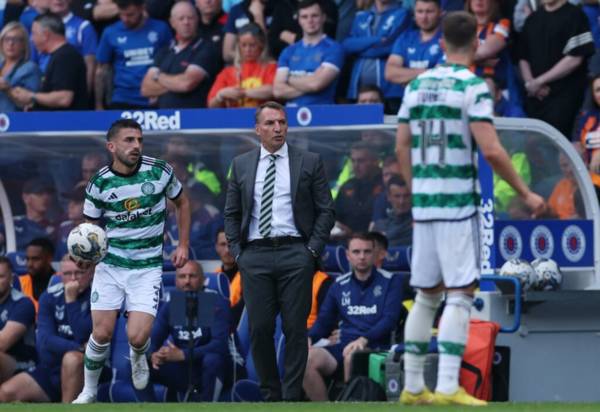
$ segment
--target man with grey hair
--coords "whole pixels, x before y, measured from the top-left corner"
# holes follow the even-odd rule
[[[160,108],[181,108],[206,107],[207,96],[211,85],[221,67],[219,51],[208,41],[198,35],[198,11],[191,3],[179,1],[172,6],[169,22],[175,33],[175,39],[170,45],[159,50],[154,59],[154,64],[147,71],[141,85],[141,94],[157,102]]]
[[[35,18],[32,28],[31,40],[38,52],[49,54],[50,56],[40,92],[34,92],[19,87],[13,88],[13,96],[18,105],[24,106],[26,110],[83,110],[87,108],[86,66],[83,57],[72,45],[68,44],[65,38],[65,27],[61,17],[51,13],[46,13]]]

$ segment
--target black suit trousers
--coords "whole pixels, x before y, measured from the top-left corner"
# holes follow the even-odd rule
[[[242,278],[243,294],[249,316],[251,351],[260,383],[261,393],[266,401],[299,401],[302,397],[302,383],[306,366],[308,351],[306,322],[311,306],[312,280],[315,269],[315,259],[303,243],[295,243],[277,246],[257,246],[250,243],[243,250],[238,260]],[[286,340],[285,346],[284,375],[281,379],[278,370],[274,340],[276,317],[281,313],[282,330]]]

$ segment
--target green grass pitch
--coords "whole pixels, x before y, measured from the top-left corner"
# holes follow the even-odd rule
[[[114,404],[104,403],[89,405],[35,404],[8,404],[0,405],[0,412],[61,412],[65,411],[100,412],[406,412],[430,412],[452,410],[460,411],[469,410],[480,410],[484,412],[493,412],[497,411],[510,412],[537,412],[554,411],[559,412],[600,411],[600,404],[562,403],[502,403],[492,404],[483,408],[451,407],[433,407],[429,406],[409,407],[403,406],[397,403],[380,402],[366,403],[305,403],[202,403],[176,404],[158,403],[154,404],[142,403],[132,403]]]

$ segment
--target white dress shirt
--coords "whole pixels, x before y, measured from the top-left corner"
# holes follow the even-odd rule
[[[276,168],[275,185],[271,220],[272,224],[272,229],[269,237],[290,236],[301,237],[294,223],[292,203],[289,158],[287,142],[282,147],[273,154],[279,155],[275,162]],[[263,188],[266,172],[270,161],[269,158],[270,153],[261,145],[259,161],[257,167],[255,184],[254,189],[254,202],[250,220],[249,235],[249,241],[257,239],[263,238],[259,231],[259,221]]]

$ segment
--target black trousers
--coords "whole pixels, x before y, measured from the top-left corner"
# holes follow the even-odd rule
[[[251,351],[260,383],[261,393],[266,401],[299,401],[302,397],[302,383],[306,365],[308,352],[306,322],[311,307],[312,279],[315,269],[315,260],[303,243],[293,243],[277,246],[258,246],[250,244],[244,248],[238,261],[242,277],[243,294],[249,318]],[[274,341],[275,323],[277,314],[281,314],[282,330],[286,340],[285,347],[285,375],[281,380],[278,371]]]

